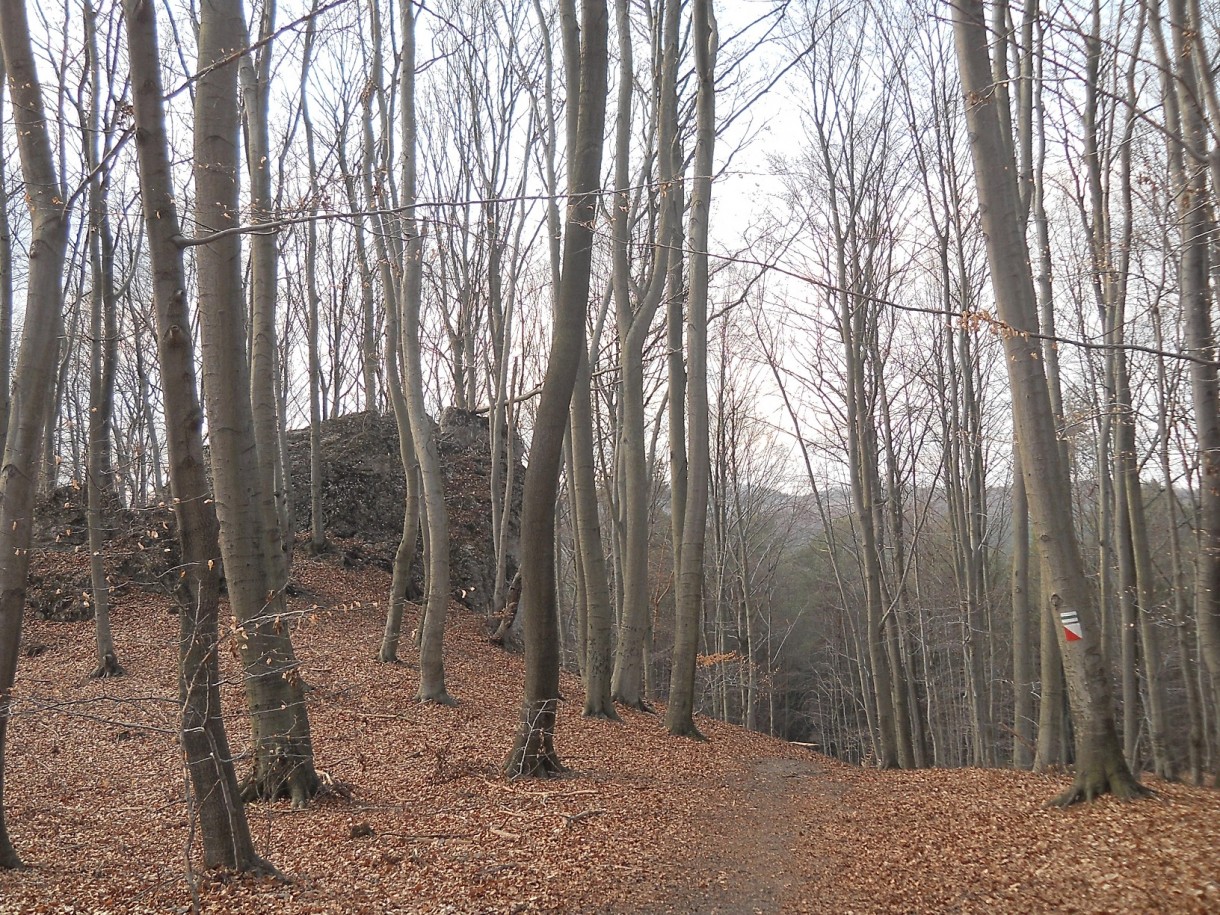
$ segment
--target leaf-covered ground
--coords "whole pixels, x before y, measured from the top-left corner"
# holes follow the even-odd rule
[[[175,619],[168,601],[131,588],[116,596],[114,627],[126,678],[90,682],[92,624],[32,621],[27,627],[8,757],[8,823],[29,870],[0,874],[0,912],[187,912],[363,913],[368,912],[988,912],[1220,912],[1220,792],[1154,782],[1156,798],[1131,804],[1097,803],[1060,812],[1042,805],[1065,784],[1061,778],[994,770],[883,772],[855,769],[763,736],[704,719],[705,744],[667,737],[657,716],[625,712],[623,724],[580,719],[580,682],[566,676],[557,745],[573,774],[547,782],[506,782],[498,770],[514,732],[523,672],[522,659],[488,645],[482,620],[465,610],[452,615],[446,662],[456,709],[415,704],[416,671],[375,663],[386,576],[300,558],[298,610],[316,606],[294,633],[307,681],[318,766],[353,790],[353,799],[330,798],[297,812],[285,804],[260,804],[248,810],[260,850],[290,879],[235,879],[198,872],[175,741]],[[234,683],[225,689],[235,748],[247,739],[239,691]]]

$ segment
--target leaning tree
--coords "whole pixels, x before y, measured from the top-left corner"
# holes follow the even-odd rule
[[[570,403],[581,353],[585,346],[585,327],[602,153],[607,87],[607,8],[604,0],[583,0],[578,92],[568,94],[578,99],[577,136],[571,155],[562,273],[555,303],[551,345],[531,446],[522,513],[522,566],[526,678],[520,725],[506,768],[509,777],[546,776],[563,769],[552,744],[559,693],[558,609],[555,582],[555,504]],[[574,0],[562,0],[560,14],[570,22],[576,18]]]
[[[989,37],[982,0],[961,0],[953,5],[953,23],[980,208],[995,300],[1002,328],[1019,454],[1035,541],[1040,551],[1051,604],[1061,623],[1059,630],[1075,731],[1076,767],[1074,784],[1055,801],[1063,806],[1109,792],[1120,798],[1133,798],[1146,792],[1129,770],[1118,738],[1108,676],[1101,650],[1100,637],[1072,517],[1070,481],[1057,436],[1047,380],[1038,345],[1037,303],[1023,223],[1011,137],[1006,134],[1000,105],[1002,97],[992,72],[988,51]]]

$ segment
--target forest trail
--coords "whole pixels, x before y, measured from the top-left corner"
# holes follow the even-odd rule
[[[1126,805],[1107,800],[1062,811],[1043,806],[1067,782],[1063,776],[976,769],[887,772],[860,769],[702,716],[703,743],[668,736],[659,715],[624,710],[622,724],[580,718],[580,681],[565,673],[556,745],[572,773],[546,782],[507,782],[499,769],[515,730],[523,673],[523,658],[491,646],[482,617],[454,606],[446,646],[447,673],[457,708],[417,705],[415,669],[375,663],[388,577],[372,568],[349,569],[335,556],[298,559],[295,642],[306,676],[318,766],[352,789],[353,799],[326,798],[299,812],[280,802],[249,808],[258,848],[290,881],[223,878],[185,868],[194,848],[177,754],[176,621],[165,594],[125,588],[114,605],[115,633],[128,676],[103,682],[84,679],[92,667],[91,622],[28,621],[10,736],[7,809],[14,838],[31,869],[0,875],[0,912],[190,912],[193,890],[202,913],[379,913],[604,913],[746,915],[753,912],[866,913],[1220,913],[1220,791],[1153,782],[1156,798]],[[231,742],[239,751],[249,739],[235,662],[226,649],[224,700]],[[84,553],[63,553],[60,561],[85,562]]]
[[[688,879],[665,884],[661,895],[630,908],[637,913],[835,913],[841,915],[873,913],[1220,913],[1220,797],[1213,791],[1156,782],[1154,799],[1126,804],[1107,799],[1065,811],[1047,808],[1043,802],[1062,779],[1000,770],[939,770],[884,772],[854,769],[829,761],[778,756],[750,761],[748,777],[735,787],[732,807],[706,811],[698,820],[704,845],[691,861]]]
[[[802,850],[816,846],[811,834],[819,822],[810,807],[833,805],[842,794],[842,784],[821,765],[811,759],[772,757],[751,762],[748,775],[736,789],[737,798],[730,808],[705,817],[705,852],[694,862],[698,883],[688,899],[674,899],[669,910],[728,915],[801,910],[816,884],[827,876],[824,856],[803,854]],[[800,871],[792,865],[801,861]]]

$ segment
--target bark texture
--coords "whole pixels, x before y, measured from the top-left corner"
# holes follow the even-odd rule
[[[1014,416],[1033,529],[1051,596],[1051,605],[1065,634],[1062,649],[1076,737],[1076,775],[1074,785],[1056,801],[1065,805],[1106,792],[1125,799],[1145,793],[1128,768],[1118,740],[1107,672],[1102,659],[1099,634],[1073,524],[1067,467],[1061,456],[1048,385],[1037,343],[1022,332],[1037,332],[1037,303],[1022,222],[1011,136],[1004,134],[997,95],[988,57],[988,34],[981,0],[964,0],[953,8],[954,29],[991,278],[1000,317],[1008,329],[1004,342]]]
[[[718,34],[710,0],[695,0],[691,11],[697,90],[696,143],[689,229],[690,286],[687,309],[688,429],[686,494],[680,552],[677,558],[674,651],[665,724],[670,733],[702,739],[693,719],[696,666],[703,611],[704,560],[710,466],[708,389],[707,385],[708,261],[707,252],[716,128],[714,79]]]
[[[555,583],[555,504],[569,409],[580,354],[585,346],[585,329],[605,115],[607,75],[607,9],[604,0],[585,0],[582,7],[577,139],[570,167],[569,200],[565,230],[562,274],[556,302],[550,350],[525,481],[522,527],[522,569],[526,675],[521,719],[515,743],[505,766],[509,777],[545,776],[563,769],[553,745],[559,678],[558,613]],[[563,16],[574,17],[571,0],[565,0]]]
[[[0,43],[9,87],[26,200],[30,211],[29,260],[24,328],[13,382],[12,403],[0,474],[0,869],[23,866],[8,834],[4,813],[4,758],[28,576],[32,518],[43,432],[51,410],[55,363],[46,354],[55,352],[62,322],[62,278],[68,233],[67,197],[56,172],[24,3],[17,0],[0,1]]]
[[[239,627],[235,634],[241,653],[254,741],[254,767],[244,790],[248,798],[291,797],[294,805],[303,805],[318,789],[301,677],[289,637],[281,581],[269,574],[279,558],[268,556],[268,540],[260,507],[263,503],[251,406],[246,311],[242,289],[241,245],[237,235],[207,238],[239,224],[239,204],[237,75],[240,56],[233,53],[247,44],[241,0],[213,0],[202,7],[199,36],[199,72],[195,100],[195,222],[206,239],[198,247],[199,311],[215,499],[228,593]]]
[[[269,867],[255,852],[221,714],[218,655],[219,554],[218,529],[203,457],[202,422],[190,321],[185,299],[185,275],[182,253],[174,241],[180,232],[165,124],[154,4],[149,0],[127,0],[124,7],[133,87],[133,102],[141,196],[153,273],[157,346],[163,384],[167,448],[170,460],[170,485],[186,576],[186,599],[180,609],[179,658],[180,739],[198,816],[205,866],[261,872]]]

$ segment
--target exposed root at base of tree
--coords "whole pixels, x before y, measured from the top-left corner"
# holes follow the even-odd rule
[[[332,546],[329,540],[324,538],[320,544],[311,539],[307,541],[303,548],[303,552],[310,557],[315,557],[331,552]]]
[[[269,861],[256,855],[252,860],[237,868],[229,867],[216,867],[207,869],[205,879],[216,883],[225,884],[238,880],[249,878],[254,879],[271,878],[280,883],[286,885],[293,882]]]
[[[642,698],[634,701],[629,701],[616,694],[612,699],[615,704],[631,710],[637,711],[648,714],[656,714],[656,708]]]
[[[554,747],[554,731],[558,698],[540,701],[528,702],[523,705],[520,725],[513,749],[505,765],[505,774],[511,780],[523,778],[548,778],[570,771],[559,759]]]
[[[19,871],[28,869],[28,867],[10,846],[9,848],[0,849],[0,871],[7,870]]]
[[[551,778],[570,772],[570,769],[562,764],[553,750],[527,755],[524,748],[513,750],[505,767],[505,773],[510,780],[529,778]]]
[[[1105,794],[1109,794],[1118,800],[1127,801],[1153,796],[1154,792],[1142,785],[1130,773],[1118,772],[1112,773],[1101,767],[1091,767],[1087,770],[1078,769],[1073,783],[1070,788],[1048,802],[1047,807],[1067,808],[1077,803],[1089,803]]]
[[[672,736],[687,738],[697,741],[706,741],[707,738],[692,721],[676,724],[667,724],[667,729]]]
[[[284,798],[291,799],[293,809],[301,809],[308,806],[309,801],[323,792],[323,785],[313,767],[311,755],[291,754],[283,752],[273,754],[268,752],[269,759],[256,760],[254,769],[240,785],[240,796],[243,802],[269,801]]]
[[[421,704],[432,704],[447,707],[455,707],[459,705],[459,701],[453,697],[444,690],[434,693],[426,693],[421,692],[417,694],[417,701]]]
[[[125,675],[126,671],[118,661],[114,654],[107,654],[99,663],[97,667],[88,675],[88,679],[105,679],[113,677],[119,677]]]
[[[582,713],[582,717],[587,718],[605,720],[618,723],[622,723],[622,719],[619,715],[613,703],[606,705],[598,704],[586,705]]]

